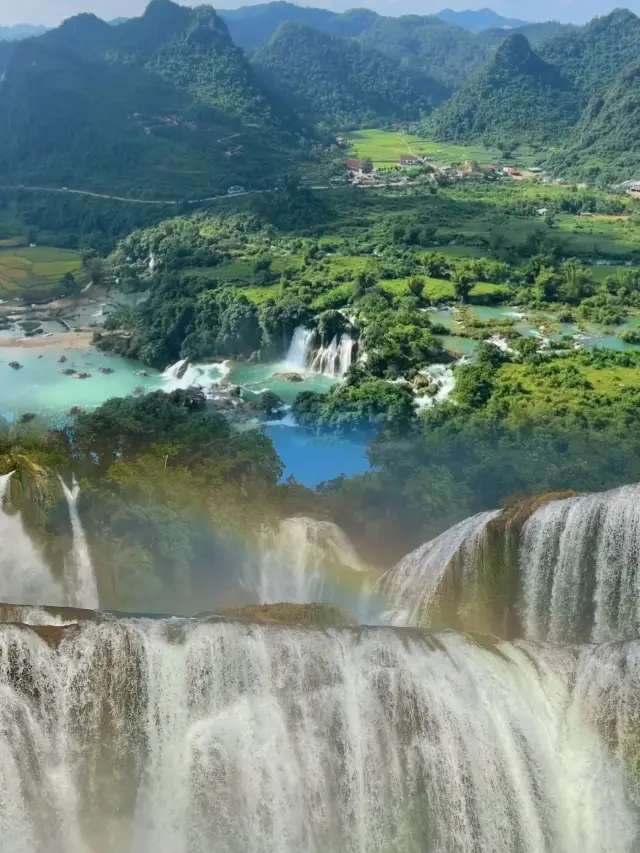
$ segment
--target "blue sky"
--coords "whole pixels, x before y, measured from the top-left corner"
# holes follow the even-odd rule
[[[496,0],[492,3],[486,0],[475,3],[468,0],[372,0],[368,3],[361,0],[323,0],[323,2],[306,2],[299,5],[316,5],[341,11],[354,6],[367,6],[385,14],[398,14],[409,13],[426,14],[436,12],[445,6],[457,9],[491,7],[503,15],[530,20],[547,20],[552,19],[582,23],[595,15],[607,13],[620,4],[612,0],[531,0]],[[0,25],[12,25],[20,23],[55,25],[65,18],[79,12],[90,11],[104,18],[138,15],[144,8],[146,0],[0,0]],[[245,0],[223,0],[220,7],[231,8],[247,4]],[[640,15],[640,0],[634,0],[626,5]]]

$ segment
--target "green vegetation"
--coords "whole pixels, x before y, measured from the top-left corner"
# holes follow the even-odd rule
[[[295,106],[298,113],[314,121],[337,127],[393,120],[417,121],[448,95],[447,90],[425,75],[402,67],[384,54],[351,41],[346,42],[299,23],[289,22],[280,28],[269,43],[253,56],[253,65],[287,102]]]
[[[231,185],[260,186],[270,184],[303,155],[295,117],[260,85],[242,52],[232,44],[224,24],[211,7],[189,10],[165,0],[153,0],[142,18],[135,18],[115,28],[90,15],[81,15],[36,39],[18,42],[5,49],[5,76],[0,114],[0,180],[3,184],[75,188],[137,198],[172,199],[200,198],[226,192]]]
[[[480,145],[447,145],[428,140],[411,133],[379,130],[374,128],[348,132],[347,136],[351,143],[350,153],[361,159],[370,158],[376,168],[392,167],[397,165],[398,159],[404,155],[414,154],[434,162],[445,164],[462,163],[468,160],[482,164],[494,162],[501,154],[496,150],[492,151]]]
[[[56,248],[39,246],[31,248],[0,248],[0,297],[7,299],[18,297],[29,299],[39,298],[59,292],[62,279],[69,274],[81,279],[83,275],[81,259],[78,253]]]
[[[72,444],[67,434],[0,436],[0,471],[17,470],[12,480],[11,505],[21,509],[26,529],[42,544],[57,571],[62,571],[66,551],[71,546],[68,517],[56,473],[69,480],[72,470],[83,483],[82,513],[97,572],[101,601],[107,606],[147,612],[170,609],[197,612],[231,586],[226,560],[235,544],[234,537],[257,538],[262,525],[276,519],[285,508],[289,488],[276,485],[283,468],[270,442],[260,431],[236,432],[222,417],[205,413],[204,396],[194,392],[175,392],[169,395],[155,393],[138,400],[114,400],[77,420]]]
[[[573,87],[554,66],[547,64],[534,53],[523,34],[514,34],[505,39],[485,66],[480,75],[455,94],[449,102],[438,110],[427,127],[437,140],[458,142],[486,140],[503,149],[513,148],[522,138],[539,143],[556,142],[578,118],[577,98]]]

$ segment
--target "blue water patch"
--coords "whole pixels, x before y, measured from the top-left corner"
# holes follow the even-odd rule
[[[282,426],[269,426],[266,430],[285,466],[283,480],[293,475],[300,484],[314,489],[319,483],[336,478],[343,474],[349,477],[367,472],[371,468],[366,453],[366,440],[333,436],[319,436],[298,428]]]

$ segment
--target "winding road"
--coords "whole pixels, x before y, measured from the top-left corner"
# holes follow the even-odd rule
[[[104,194],[100,193],[63,187],[57,188],[39,186],[11,185],[1,185],[0,190],[37,192],[76,195],[135,204],[161,206],[175,206],[185,204],[195,205],[228,198],[232,198],[267,192],[267,190],[247,190],[230,194],[226,193],[210,197],[195,199],[157,200],[143,199]]]

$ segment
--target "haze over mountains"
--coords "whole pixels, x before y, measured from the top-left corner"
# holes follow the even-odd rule
[[[523,143],[533,146],[541,162],[548,161],[567,174],[601,179],[633,173],[640,144],[635,130],[637,65],[640,61],[640,18],[622,9],[579,28],[552,23],[470,31],[436,16],[384,17],[364,8],[341,14],[279,2],[217,13],[209,6],[192,10],[165,0],[152,0],[143,16],[114,25],[85,13],[35,38],[0,43],[0,181],[13,184],[61,186],[174,199],[192,199],[227,191],[231,187],[258,188],[271,186],[311,157],[322,157],[335,133],[352,128],[410,122],[441,142],[482,142],[508,149]]]

